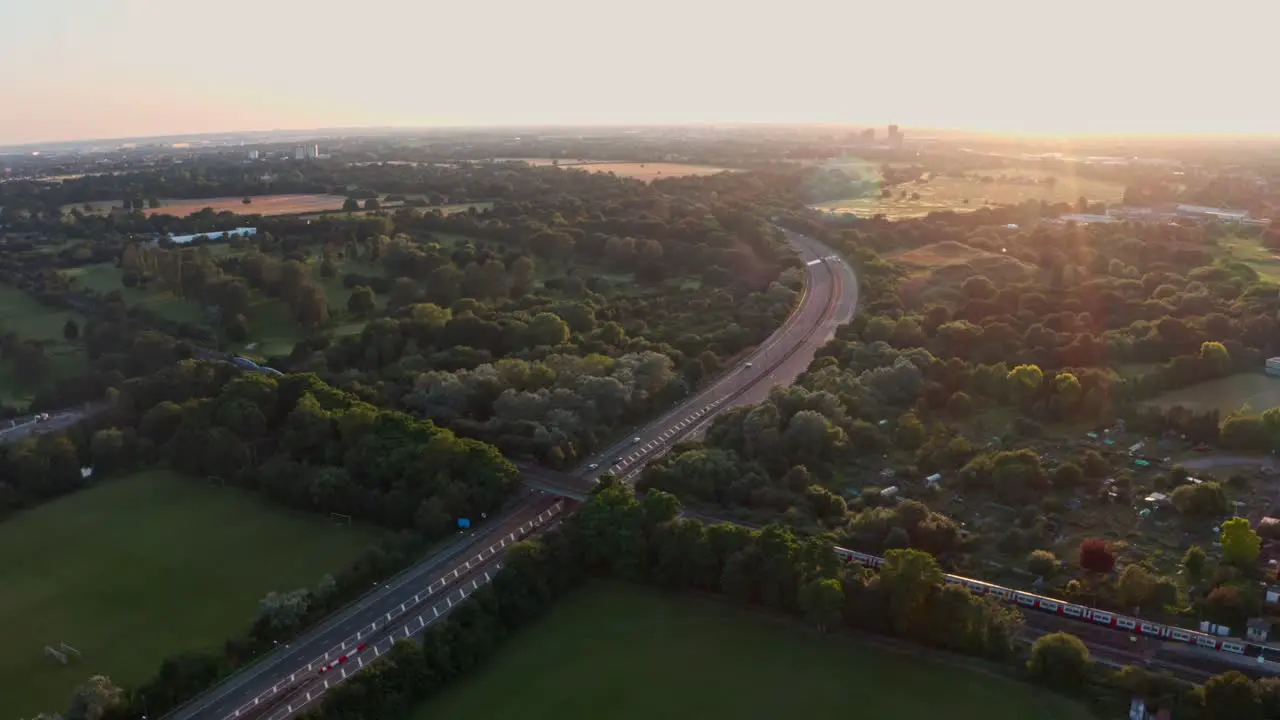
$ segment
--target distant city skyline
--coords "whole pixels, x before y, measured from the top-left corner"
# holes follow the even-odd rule
[[[226,132],[325,128],[777,122],[944,128],[1039,134],[1280,134],[1280,125],[1264,75],[1280,5],[1222,0],[1210,9],[1224,24],[1150,0],[1025,3],[1011,0],[978,0],[907,7],[881,1],[795,0],[782,6],[749,6],[717,0],[654,0],[634,6],[576,0],[470,3],[369,0],[356,6],[334,0],[225,0],[213,4],[188,0],[15,0],[0,4],[0,67],[19,70],[0,74],[0,145]]]

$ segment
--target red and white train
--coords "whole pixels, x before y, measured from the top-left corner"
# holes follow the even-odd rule
[[[949,574],[944,576],[948,583],[962,585],[973,592],[992,596],[1009,603],[1144,636],[1185,643],[1212,650],[1254,657],[1262,657],[1268,661],[1280,661],[1280,651],[1234,638],[1222,637],[1174,626],[1165,625],[1004,587],[978,580]],[[885,562],[884,558],[843,548],[837,546],[834,551],[846,562],[856,562],[872,569],[879,569]]]

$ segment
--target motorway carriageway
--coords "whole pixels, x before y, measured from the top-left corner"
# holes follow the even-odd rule
[[[425,612],[415,609],[430,600],[434,609],[443,604],[450,608],[447,596],[434,597],[457,583],[468,583],[488,571],[492,574],[492,563],[499,562],[506,546],[555,517],[554,508],[562,507],[562,500],[534,491],[526,491],[516,504],[481,534],[473,533],[451,544],[426,563],[415,566],[345,608],[302,637],[268,655],[167,716],[176,720],[218,720],[254,717],[252,705],[267,703],[307,674],[346,655],[350,658],[335,673],[338,678],[352,667],[362,667],[372,653],[369,646],[353,660],[349,652],[389,627],[398,632],[405,624],[416,625],[414,618]]]
[[[849,321],[857,307],[858,285],[854,271],[824,245],[804,236],[784,231],[804,262],[807,275],[806,287],[798,307],[778,330],[736,367],[727,371],[710,386],[625,440],[588,459],[587,463],[571,473],[563,473],[530,466],[522,466],[530,486],[575,498],[585,497],[600,473],[610,471],[626,480],[634,480],[646,464],[663,455],[678,441],[699,436],[718,413],[730,408],[765,400],[774,386],[790,384],[809,367],[817,350],[833,336],[837,327]]]
[[[791,382],[810,365],[814,353],[856,309],[857,279],[846,263],[832,259],[808,266],[810,261],[831,257],[833,252],[813,239],[785,232],[807,266],[806,291],[796,311],[746,361],[727,371],[719,380],[635,434],[641,443],[621,442],[587,462],[601,465],[634,445],[650,447],[625,465],[626,476],[634,477],[643,465],[664,453],[674,441],[704,427],[714,414],[734,405],[764,399],[772,386]],[[355,604],[339,611],[318,628],[251,665],[169,715],[173,720],[225,720],[236,717],[234,712],[276,688],[275,693],[293,685],[298,673],[378,618],[393,612],[441,575],[454,569],[450,562],[485,541],[492,543],[548,508],[553,499],[534,491],[516,503],[496,525],[487,522],[482,535],[471,534],[397,577]],[[571,475],[522,467],[528,486],[581,497],[594,483],[595,471],[586,464]],[[697,426],[686,425],[676,437],[662,433],[696,413]],[[715,400],[724,400],[702,413]]]

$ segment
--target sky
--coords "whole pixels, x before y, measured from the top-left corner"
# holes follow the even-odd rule
[[[1135,0],[731,0],[0,0],[0,144],[228,131],[366,126],[548,125],[740,122],[820,122],[1054,134],[1209,133],[1280,134],[1280,99],[1268,70],[1280,66],[1274,52],[1280,1],[1216,0],[1212,3]]]

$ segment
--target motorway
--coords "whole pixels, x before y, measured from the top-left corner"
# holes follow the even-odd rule
[[[290,690],[294,681],[345,655],[360,643],[376,641],[390,622],[393,630],[403,625],[398,620],[458,581],[465,582],[476,571],[481,572],[493,561],[500,558],[506,545],[531,530],[534,524],[544,524],[553,516],[547,512],[561,505],[561,500],[537,491],[526,490],[504,514],[490,522],[483,532],[473,532],[456,540],[424,562],[389,580],[383,585],[342,610],[308,633],[270,654],[167,716],[180,720],[254,717],[252,707],[274,700],[279,693]],[[486,552],[495,543],[502,547]],[[416,614],[404,619],[412,621]],[[364,657],[357,665],[363,667]]]
[[[796,309],[782,326],[739,365],[665,415],[633,434],[640,442],[625,440],[591,458],[577,471],[567,474],[528,468],[524,476],[530,489],[502,516],[389,581],[386,585],[338,613],[310,632],[274,652],[165,717],[177,720],[284,720],[303,706],[295,701],[328,685],[313,678],[305,688],[296,684],[323,663],[344,655],[358,633],[380,619],[395,626],[398,613],[417,613],[422,602],[435,602],[422,596],[425,588],[440,587],[441,577],[457,571],[454,579],[465,585],[476,578],[469,570],[456,571],[461,558],[469,557],[544,513],[557,499],[540,492],[544,489],[571,496],[582,496],[594,484],[594,478],[614,456],[625,460],[614,470],[628,479],[636,476],[643,465],[664,453],[676,441],[702,431],[715,414],[737,404],[762,400],[773,385],[789,383],[807,368],[815,352],[856,309],[858,281],[846,263],[832,259],[832,251],[810,238],[783,231],[806,263],[806,288]],[[484,562],[500,562],[501,547]],[[368,657],[360,657],[353,667],[361,667]],[[261,707],[265,702],[285,704]]]
[[[848,264],[836,258],[826,246],[805,236],[783,231],[806,265],[806,288],[797,307],[780,328],[741,362],[677,407],[625,439],[598,453],[573,472],[561,473],[529,467],[525,469],[531,486],[572,497],[582,497],[589,491],[600,473],[610,471],[627,480],[634,480],[646,464],[666,453],[677,442],[701,435],[718,412],[741,405],[762,402],[775,386],[790,384],[808,368],[817,350],[834,335],[836,328],[849,321],[856,309],[858,297],[857,278]]]
[[[101,410],[103,406],[97,405],[91,405],[86,407],[51,413],[48,419],[43,421],[39,421],[39,413],[4,421],[0,425],[0,443],[14,442],[26,438],[68,428],[83,419]]]

